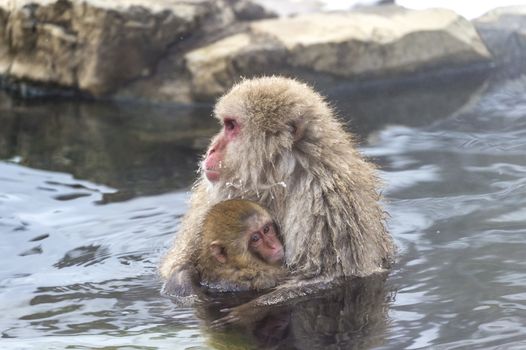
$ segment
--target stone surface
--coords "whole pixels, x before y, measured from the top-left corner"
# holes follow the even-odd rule
[[[0,74],[11,79],[49,85],[57,85],[80,90],[96,96],[107,95],[130,81],[150,76],[159,60],[164,56],[169,48],[175,46],[186,38],[200,32],[213,31],[226,26],[234,21],[234,14],[223,1],[133,0],[115,0],[111,1],[95,0],[84,1],[74,0],[38,1],[40,2],[0,0],[0,51],[2,58],[0,64]]]
[[[392,4],[396,1],[392,0],[362,0],[340,1],[301,0],[254,0],[254,2],[259,4],[271,11],[276,13],[281,17],[294,16],[300,14],[319,12],[339,11],[343,11],[360,8],[370,7],[379,5]]]
[[[284,44],[290,53],[289,63],[294,66],[302,67],[346,77],[364,74],[375,74],[379,71],[384,74],[418,70],[425,66],[437,65],[444,63],[451,65],[488,59],[489,53],[470,23],[449,10],[408,11],[394,8],[391,12],[369,13],[315,14],[286,19],[261,21],[253,24],[252,28],[255,33],[270,35]]]
[[[266,74],[285,74],[316,83],[321,89],[342,82],[356,82],[404,78],[445,69],[460,70],[491,61],[491,56],[471,23],[449,10],[412,11],[390,5],[352,12],[314,13],[287,18],[265,19],[274,15],[248,0],[111,0],[45,0],[40,2],[0,0],[0,84],[7,89],[16,89],[23,94],[77,92],[101,98],[142,100],[149,102],[179,102],[212,101],[242,77]]]
[[[396,7],[386,7],[375,11],[307,14],[294,17],[257,21],[251,23],[246,33],[236,35],[186,53],[186,65],[191,74],[194,86],[201,95],[210,98],[218,95],[242,76],[252,76],[264,73],[292,74],[307,80],[330,79],[349,80],[394,77],[421,73],[429,70],[445,68],[459,68],[490,61],[492,57],[470,22],[448,10],[437,10],[411,11]]]
[[[233,9],[236,18],[242,21],[246,21],[277,17],[279,15],[274,11],[264,6],[264,4],[259,4],[255,2],[244,0],[231,0],[230,3]]]
[[[496,9],[478,18],[473,21],[478,31],[496,60],[497,64],[502,65],[512,63],[523,63],[526,57],[526,6],[513,6],[511,7],[505,7]]]
[[[239,33],[213,43],[210,45],[190,52],[185,57],[187,67],[192,76],[193,90],[204,95],[212,96],[220,94],[229,87],[224,85],[228,84],[231,80],[229,76],[232,72],[232,58],[241,55],[243,51],[250,47],[251,39],[250,35],[243,33]]]

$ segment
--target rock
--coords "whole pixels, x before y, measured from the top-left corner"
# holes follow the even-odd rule
[[[279,17],[284,17],[307,13],[318,12],[323,12],[323,3],[317,0],[302,0],[301,2],[296,0],[255,0],[255,2],[265,7],[270,11],[277,13]]]
[[[16,1],[0,0],[0,74],[12,80],[33,82],[37,84],[62,86],[83,91],[95,96],[103,96],[117,90],[125,84],[136,79],[142,79],[151,75],[160,59],[166,55],[167,50],[181,43],[186,37],[195,36],[197,32],[215,31],[233,22],[234,14],[224,1],[202,0],[193,1],[163,0],[154,1],[136,0],[105,1],[101,0],[48,0],[36,2],[29,0]]]
[[[211,101],[242,77],[266,74],[292,75],[316,84],[321,89],[342,82],[409,77],[446,68],[460,70],[488,61],[492,58],[471,23],[448,10],[411,11],[390,5],[353,12],[316,13],[299,15],[295,17],[258,20],[273,15],[250,0],[64,0],[20,1],[0,0],[0,84],[6,89],[17,89],[22,95],[78,93],[108,99],[180,102]]]
[[[284,44],[290,53],[289,63],[294,66],[307,68],[346,77],[365,74],[376,75],[380,70],[382,75],[410,71],[416,71],[426,66],[445,64],[452,65],[490,59],[489,53],[470,23],[453,12],[446,10],[411,11],[396,9],[389,14],[367,13],[316,14],[282,20],[271,20],[258,22],[251,25],[254,32],[274,37]]]
[[[393,4],[395,0],[361,0],[339,1],[302,0],[301,1],[295,0],[253,0],[254,2],[259,4],[272,12],[277,14],[282,17],[293,16],[300,14],[330,11],[343,11],[352,9],[369,7],[373,6],[389,4]]]
[[[192,76],[193,90],[197,94],[201,94],[207,96],[213,96],[221,94],[228,88],[228,85],[232,80],[230,75],[235,74],[232,58],[242,55],[244,51],[250,48],[251,36],[245,33],[239,33],[216,42],[202,48],[196,49],[185,55],[186,65]]]
[[[266,40],[260,36],[256,36],[250,33],[239,33],[217,41],[210,45],[191,51],[185,55],[186,66],[192,76],[192,85],[195,98],[199,100],[206,100],[222,94],[231,87],[234,81],[244,74],[254,75],[272,72],[271,67],[277,65],[286,59],[285,47],[272,40]]]
[[[290,18],[283,18],[251,22],[246,33],[231,36],[185,54],[186,65],[192,76],[192,83],[201,97],[214,98],[242,76],[254,76],[262,73],[289,73],[307,80],[318,80],[324,77],[349,80],[369,79],[404,76],[447,67],[459,69],[491,60],[491,56],[470,22],[448,10],[436,10],[413,11],[395,7],[389,7],[381,10],[354,12],[306,14]]]
[[[246,0],[232,0],[231,5],[235,14],[236,18],[242,21],[248,21],[268,18],[272,18],[277,17],[277,13],[269,9],[258,3]]]
[[[526,6],[513,6],[495,9],[473,21],[478,32],[495,58],[498,65],[503,65],[511,63],[523,63],[526,56]]]

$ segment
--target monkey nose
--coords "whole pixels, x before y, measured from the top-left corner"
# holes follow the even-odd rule
[[[273,255],[273,263],[279,263],[283,262],[284,258],[284,252],[282,248],[281,247],[272,250],[276,250],[275,251]]]

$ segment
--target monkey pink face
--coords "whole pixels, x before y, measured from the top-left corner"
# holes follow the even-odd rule
[[[283,246],[279,240],[275,224],[271,221],[268,221],[261,225],[257,231],[249,231],[248,243],[249,249],[251,252],[259,257],[268,264],[277,265],[283,263],[284,253]]]
[[[237,119],[233,117],[226,117],[222,119],[223,128],[219,134],[215,138],[206,154],[206,156],[203,165],[205,175],[210,182],[216,182],[220,179],[221,175],[222,162],[224,161],[225,156],[228,145],[240,134],[241,126]]]

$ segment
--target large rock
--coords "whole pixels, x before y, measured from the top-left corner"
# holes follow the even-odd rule
[[[96,96],[106,95],[117,90],[125,84],[136,79],[143,79],[151,75],[160,59],[166,55],[168,49],[184,41],[186,37],[195,36],[196,32],[215,31],[233,22],[236,15],[224,1],[202,0],[187,1],[179,0],[116,0],[112,1],[94,0],[41,0],[37,2],[29,0],[0,0],[0,74],[11,80],[77,89]]]
[[[209,100],[224,93],[232,84],[242,76],[251,76],[278,73],[284,74],[292,71],[286,66],[287,54],[289,54],[281,43],[265,36],[258,35],[248,32],[244,32],[227,37],[211,44],[191,51],[184,56],[185,65],[191,76],[191,84],[194,98],[200,100]]]
[[[488,59],[489,53],[470,23],[452,11],[443,10],[410,11],[395,8],[389,12],[369,13],[314,14],[288,19],[259,21],[251,25],[256,34],[271,36],[284,44],[290,54],[288,61],[292,66],[301,67],[345,77],[367,74],[375,75],[379,72],[383,75],[396,73],[417,71],[425,67],[441,65],[460,65]]]
[[[250,76],[260,74],[291,72],[308,80],[312,77],[328,76],[333,78],[351,80],[405,76],[445,68],[463,68],[491,60],[491,56],[471,23],[449,10],[434,10],[414,11],[391,7],[382,10],[359,12],[307,14],[295,17],[258,21],[251,23],[247,32],[234,35],[187,53],[185,57],[187,68],[191,73],[193,85],[197,87],[196,92],[212,97],[223,91],[241,76]]]
[[[338,11],[345,11],[353,9],[382,5],[391,4],[395,3],[395,0],[364,0],[340,1],[300,0],[302,1],[294,0],[254,0],[254,2],[260,4],[266,8],[282,17],[293,16],[300,14],[319,12]]]
[[[416,76],[422,73],[437,72],[442,68],[462,69],[490,61],[490,55],[470,22],[448,10],[413,11],[391,6],[358,12],[306,14],[290,18],[255,20],[273,15],[247,0],[83,0],[44,0],[40,2],[0,0],[0,73],[4,87],[23,89],[28,86],[46,92],[66,89],[105,98],[179,102],[211,101],[242,77],[266,74],[292,75],[317,84],[322,89],[344,82]]]
[[[526,57],[526,6],[513,6],[495,9],[473,21],[478,31],[496,60],[497,64],[502,65],[513,63],[523,64]]]

